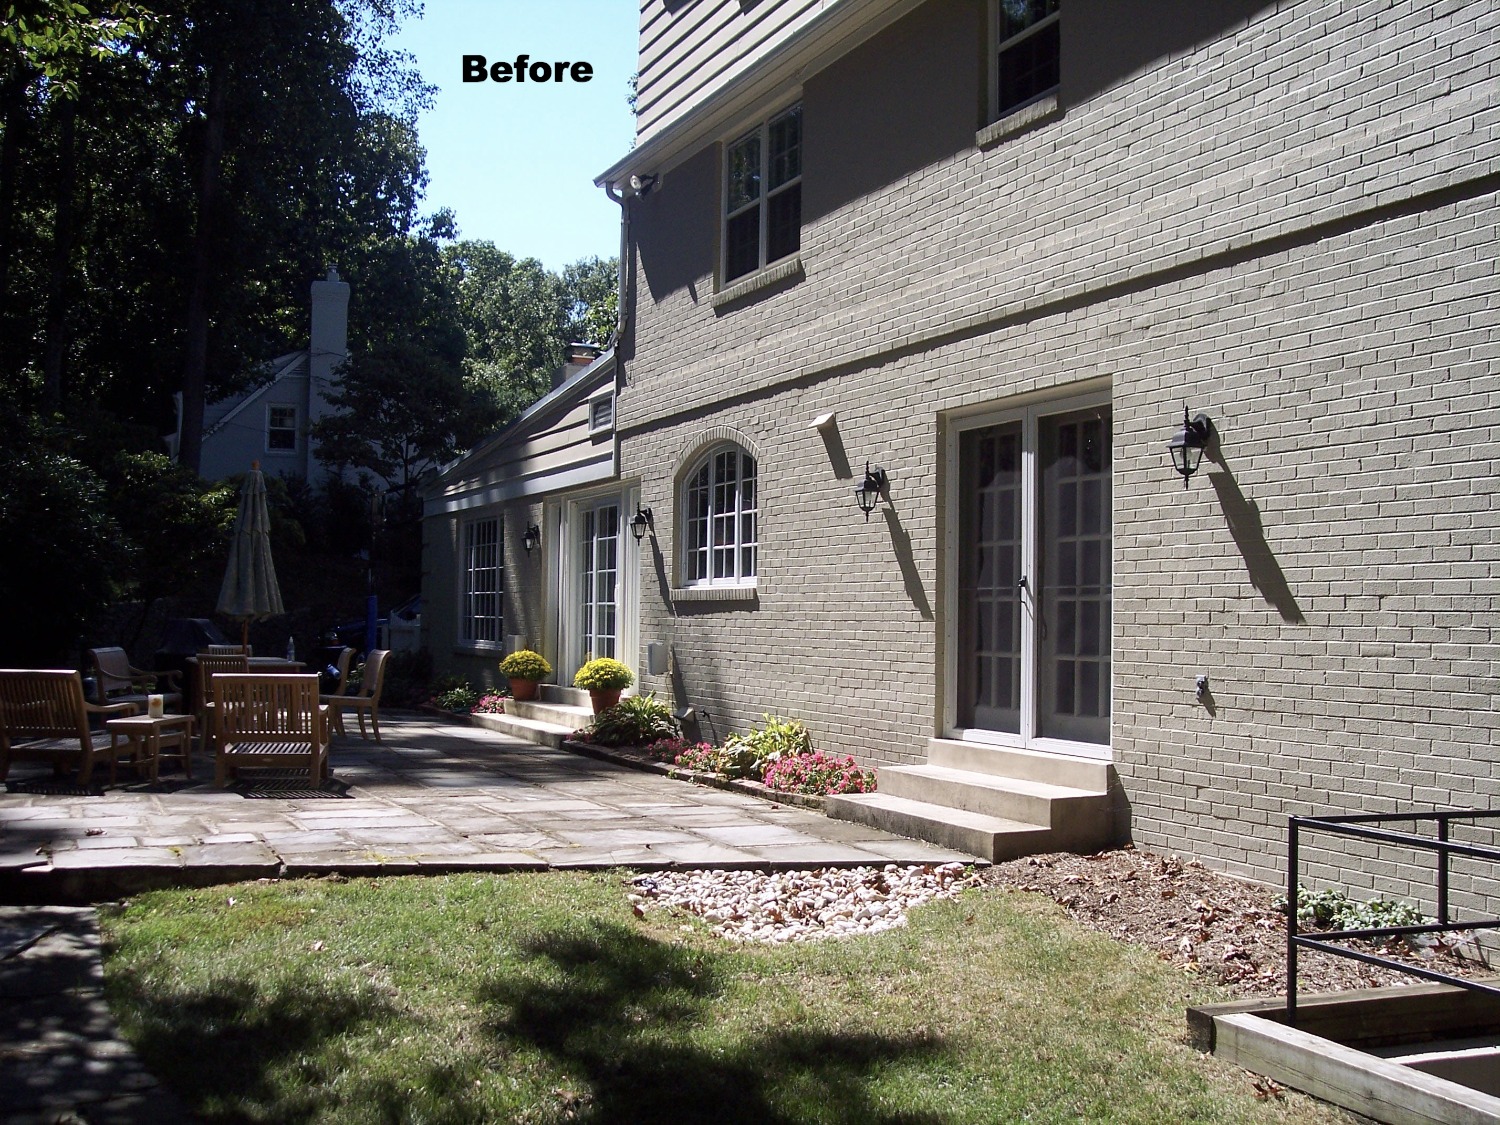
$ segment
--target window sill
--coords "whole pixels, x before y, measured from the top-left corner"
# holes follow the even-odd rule
[[[751,602],[758,598],[758,586],[753,583],[734,585],[712,585],[676,587],[671,590],[671,597],[674,604],[741,602]]]
[[[1061,109],[1056,93],[1043,97],[1001,118],[977,132],[975,140],[976,147],[983,149],[991,147],[1014,135],[1061,116]]]
[[[482,642],[463,642],[454,646],[454,655],[487,656],[498,654],[506,656],[505,647],[502,643]]]
[[[800,280],[805,274],[801,258],[798,254],[737,280],[712,296],[711,304],[716,309],[735,302],[751,294],[792,279]]]

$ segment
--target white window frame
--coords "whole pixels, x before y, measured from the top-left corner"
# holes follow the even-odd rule
[[[458,606],[458,639],[461,647],[486,651],[503,651],[504,644],[504,521],[498,514],[463,521],[460,527],[458,566],[459,593]],[[494,597],[494,613],[481,612],[485,607],[478,604],[479,599],[490,595]],[[487,530],[494,532],[492,542],[476,542],[476,536]],[[482,586],[479,579],[492,574],[493,589]]]
[[[715,443],[696,457],[682,478],[678,500],[680,517],[679,572],[681,587],[690,589],[712,587],[749,588],[757,585],[759,568],[760,498],[760,462],[754,454],[736,442],[725,441]],[[718,501],[721,485],[717,478],[716,467],[719,456],[732,452],[736,456],[733,486],[736,507],[733,513],[724,512]],[[701,520],[693,515],[697,478],[707,470],[707,516]],[[743,468],[747,458],[754,468],[753,506],[746,509]],[[716,553],[727,549],[734,563],[731,575],[715,576]],[[733,527],[733,543],[720,543],[715,538],[716,529],[726,525]],[[703,534],[702,546],[694,546],[694,528],[701,525]],[[746,538],[744,521],[748,515],[752,521],[753,536]],[[703,568],[702,576],[695,576],[695,561],[701,557]],[[746,567],[747,550],[751,561]]]
[[[1015,405],[992,407],[953,418],[948,427],[945,455],[947,475],[944,542],[948,569],[945,595],[943,729],[945,738],[1100,760],[1113,760],[1113,737],[1116,712],[1111,703],[1110,743],[1100,744],[1039,736],[1036,727],[1036,656],[1022,657],[1021,732],[1011,733],[958,726],[958,563],[960,546],[957,514],[962,504],[959,457],[960,436],[967,430],[1020,421],[1023,431],[1022,482],[1023,574],[1036,574],[1038,481],[1037,458],[1037,428],[1042,418],[1114,403],[1111,387],[1092,387],[1069,394],[1026,398]],[[1023,652],[1035,654],[1034,622],[1029,615],[1023,618]]]
[[[270,454],[296,454],[300,447],[300,431],[301,413],[297,404],[279,403],[268,403],[266,407],[265,424],[265,451]],[[292,436],[292,443],[290,447],[273,446],[271,442],[272,433],[284,433],[289,431]],[[282,425],[273,425],[273,414],[277,411],[291,411],[292,419],[290,426]]]
[[[1060,23],[1061,4],[1059,0],[1059,9],[1014,35],[1001,40],[1001,7],[1005,0],[989,0],[989,77],[988,81],[989,121],[994,122],[1020,112],[1047,98],[1056,96],[1059,86],[1055,85],[1046,90],[1040,91],[1025,101],[1003,108],[1000,103],[1000,55],[1004,50],[1017,45],[1050,27]]]
[[[778,263],[793,259],[800,253],[803,210],[800,196],[803,174],[804,133],[799,125],[797,174],[769,191],[766,187],[770,178],[770,127],[784,117],[803,108],[800,97],[765,116],[748,128],[742,128],[723,143],[720,182],[720,251],[719,276],[721,288],[739,284]],[[793,188],[799,191],[797,246],[777,258],[768,260],[768,240],[770,205],[772,198],[783,194]],[[755,199],[731,211],[730,206],[731,151],[753,137],[760,141],[759,191]],[[755,266],[732,277],[728,277],[729,225],[735,219],[753,208],[759,208],[757,261]]]

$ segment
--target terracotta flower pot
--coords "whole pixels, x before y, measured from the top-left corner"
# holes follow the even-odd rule
[[[621,697],[622,689],[591,689],[590,694],[593,711],[596,715],[618,703]]]
[[[537,697],[538,684],[536,680],[510,677],[509,684],[512,698],[518,701],[531,701]]]

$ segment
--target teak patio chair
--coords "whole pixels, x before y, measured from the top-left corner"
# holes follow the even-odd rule
[[[120,647],[101,647],[88,650],[95,680],[97,703],[132,702],[145,709],[150,682],[154,681],[161,689],[167,709],[181,708],[183,701],[179,672],[174,670],[157,673],[131,667],[126,651]]]
[[[388,650],[371,650],[364,666],[359,692],[355,694],[335,694],[322,697],[322,702],[332,707],[333,728],[341,735],[346,733],[343,721],[343,710],[353,708],[357,713],[362,739],[366,738],[364,715],[369,712],[375,741],[381,741],[378,720],[378,711],[387,661],[390,654]]]
[[[327,703],[330,697],[346,695],[354,650],[346,646],[340,652],[336,667],[338,677],[337,684],[332,693],[327,696],[322,697],[321,702]]]
[[[219,673],[212,678],[213,712],[216,783],[223,787],[241,766],[308,768],[311,785],[318,786],[328,774],[329,711],[319,704],[318,675]]]
[[[109,732],[89,730],[89,715],[123,716],[136,714],[140,709],[131,701],[102,706],[89,703],[84,696],[81,675],[75,670],[18,670],[0,670],[0,780],[7,776],[12,759],[51,759],[60,771],[64,763],[76,760],[79,785],[87,786],[96,760],[102,757],[109,761],[111,784],[115,779],[117,761]]]
[[[204,651],[209,655],[242,655],[248,657],[253,656],[253,647],[248,645],[222,644],[209,644]]]

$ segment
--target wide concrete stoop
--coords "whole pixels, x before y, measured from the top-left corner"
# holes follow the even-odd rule
[[[472,718],[487,729],[542,745],[558,748],[574,731],[587,724],[592,717],[591,709],[564,703],[522,702],[511,699],[506,701],[506,713],[499,715],[476,715]]]
[[[828,815],[960,849],[995,862],[1047,851],[1091,852],[1108,845],[1114,835],[1108,762],[935,739],[929,746],[929,761],[926,765],[886,767],[879,770],[879,793],[830,796],[827,806]]]

